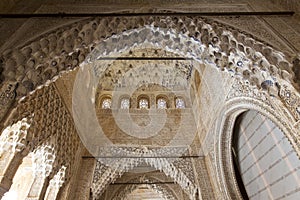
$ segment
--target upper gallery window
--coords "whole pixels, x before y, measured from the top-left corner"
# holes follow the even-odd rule
[[[149,103],[148,99],[144,98],[141,98],[139,101],[139,108],[142,109],[148,109],[149,107]]]
[[[120,104],[121,109],[129,109],[130,107],[130,102],[129,98],[122,98],[121,101],[121,106]]]
[[[167,107],[167,103],[165,99],[163,98],[159,98],[157,101],[157,108],[160,109],[166,109]]]
[[[111,98],[105,98],[102,100],[101,107],[103,109],[111,109],[111,102],[112,104]]]
[[[176,97],[175,104],[176,108],[181,108],[179,109],[184,108],[185,108],[185,104],[184,100],[180,97],[178,97],[177,99]]]

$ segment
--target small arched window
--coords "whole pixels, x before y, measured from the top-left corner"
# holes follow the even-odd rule
[[[106,98],[103,99],[101,103],[101,108],[104,109],[111,109],[111,102],[112,104],[111,98],[106,97]]]
[[[149,107],[149,102],[147,98],[140,98],[139,101],[139,108],[142,109],[148,109]]]
[[[175,104],[176,108],[182,109],[185,108],[185,103],[183,99],[184,98],[178,97],[177,97],[175,101]]]
[[[130,99],[128,98],[122,98],[121,101],[120,108],[123,109],[129,109],[130,107]]]
[[[167,101],[163,98],[158,98],[157,101],[157,108],[160,109],[166,109],[167,107]]]

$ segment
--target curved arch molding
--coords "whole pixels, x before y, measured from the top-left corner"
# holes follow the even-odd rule
[[[98,45],[106,45],[105,39],[127,30],[132,30],[133,32],[137,29],[143,30],[147,27],[167,30],[165,33],[158,30],[154,33],[162,37],[159,42],[162,42],[167,49],[173,49],[174,52],[180,52],[188,57],[193,57],[203,62],[212,64],[220,70],[245,79],[259,88],[264,87],[271,93],[278,90],[278,84],[281,85],[281,80],[293,85],[294,74],[292,70],[292,65],[290,56],[277,51],[271,47],[259,41],[257,41],[250,35],[238,32],[232,28],[217,22],[198,17],[163,17],[144,16],[140,17],[113,17],[89,19],[74,23],[45,34],[31,42],[19,48],[6,51],[2,56],[3,67],[3,72],[1,93],[6,95],[1,95],[0,103],[2,110],[1,119],[15,99],[20,99],[33,92],[41,86],[47,85],[55,80],[64,72],[72,70],[79,66],[88,56],[93,49]],[[188,40],[182,40],[169,34],[168,30],[187,36]],[[141,43],[147,38],[137,30],[136,33],[137,40]],[[190,43],[183,43],[190,40],[194,40],[202,43],[201,47],[197,46],[190,46]],[[122,40],[125,46],[131,42],[126,40],[126,35],[122,35],[122,38],[115,38],[115,42]],[[109,56],[110,53],[117,50],[107,46],[107,50],[104,55]],[[8,95],[12,93],[17,95]]]

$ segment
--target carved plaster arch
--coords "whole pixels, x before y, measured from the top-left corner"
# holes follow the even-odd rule
[[[138,187],[138,185],[134,184],[133,185],[123,186],[117,189],[117,191],[113,191],[112,194],[113,194],[113,198],[111,199],[119,199],[122,197],[124,198]],[[150,185],[151,188],[155,190],[161,191],[164,195],[166,197],[168,197],[168,199],[176,200],[180,198],[176,195],[176,192],[166,185],[160,185],[160,186],[154,185]],[[127,182],[125,183],[136,182],[140,181],[140,179],[143,179],[144,182],[150,182],[148,183],[154,182],[158,182],[163,181],[159,179],[159,178],[151,176],[139,176],[125,181]],[[156,186],[156,188],[154,187]]]
[[[104,191],[109,185],[110,183],[114,183],[118,178],[122,178],[125,172],[121,171],[115,171],[111,168],[101,164],[102,163],[98,162],[95,168],[93,180],[93,184],[92,188],[93,196],[95,199],[100,198]],[[137,174],[138,176],[139,177],[134,177],[127,180],[126,178],[126,182],[127,182],[131,181],[136,182],[140,180],[140,178],[143,178],[143,180],[149,181],[153,180],[154,182],[161,181],[163,181],[157,178],[153,177],[151,179],[143,177]],[[115,196],[119,195],[122,190],[118,190],[117,194],[113,194],[113,192],[112,191],[113,196]],[[171,189],[170,191],[176,196],[174,192]],[[128,191],[131,192],[132,190]],[[125,188],[124,186],[123,189]]]
[[[293,135],[297,132],[297,128],[295,128],[291,122],[282,117],[282,111],[275,109],[267,103],[261,100],[249,97],[239,97],[237,98],[233,98],[227,101],[221,114],[219,119],[217,119],[215,131],[214,136],[214,142],[215,154],[213,155],[215,171],[218,179],[218,184],[219,190],[226,199],[243,199],[240,193],[239,189],[234,173],[232,162],[232,156],[231,151],[233,130],[236,119],[240,114],[248,110],[255,110],[269,119],[282,131],[289,140],[299,156],[299,149],[297,148],[297,144],[293,143]]]
[[[31,102],[38,102],[42,107],[43,98],[48,99],[48,96],[43,96],[42,101],[36,93],[30,97],[34,97],[25,103],[28,105],[22,105],[22,108],[18,108],[19,116],[14,116],[13,120],[17,122],[6,128],[8,131],[19,123],[21,126],[17,132],[20,136],[9,133],[10,137],[15,136],[9,141],[17,143],[14,146],[16,152],[20,151],[20,155],[15,158],[16,161],[10,162],[2,157],[2,162],[6,162],[8,166],[5,172],[5,179],[12,179],[15,175],[15,173],[23,158],[30,152],[42,152],[35,158],[39,159],[45,158],[41,162],[47,161],[51,162],[51,169],[47,175],[47,177],[51,179],[64,164],[66,167],[65,174],[66,172],[65,180],[67,181],[70,179],[72,171],[72,163],[75,159],[75,153],[72,153],[76,150],[79,143],[79,138],[73,138],[75,133],[72,127],[66,112],[63,113],[61,109],[55,109],[56,105],[52,104],[52,107],[48,107],[50,110],[38,106]],[[56,132],[54,132],[62,128],[62,127],[56,127],[56,128],[47,122],[40,120],[44,118],[38,115],[43,111],[40,109],[44,109],[44,114],[48,114],[50,113],[58,118],[62,115],[65,115],[64,121],[62,120],[63,130]],[[10,142],[4,141],[5,146],[10,145]],[[6,137],[5,130],[0,137]],[[18,118],[25,116],[27,116],[19,121]],[[36,167],[42,167],[40,162]],[[12,157],[14,152],[9,151]],[[9,188],[12,183],[9,183],[7,189]],[[31,110],[27,109],[31,106]],[[60,114],[56,114],[57,112],[61,112]],[[51,117],[51,121],[55,119]],[[57,110],[54,113],[53,110]],[[44,164],[49,166],[49,164]],[[16,169],[15,171],[11,169]]]
[[[142,164],[142,163],[146,163],[150,166],[159,171],[163,173],[170,178],[179,185],[186,194],[192,197],[196,195],[201,196],[200,190],[195,184],[193,180],[191,180],[185,172],[179,168],[176,167],[173,163],[169,161],[165,158],[158,159],[146,158],[142,158],[144,155],[140,154],[141,159],[134,159],[130,158],[126,159],[114,160],[113,166],[106,166],[100,163],[101,161],[97,162],[94,172],[92,191],[94,195],[99,196],[101,195],[109,184],[115,182],[118,178],[123,176],[125,172],[127,172]],[[140,149],[136,149],[137,151],[142,150]]]
[[[118,44],[106,45],[106,43],[112,42],[108,40],[100,44],[100,48],[96,47],[92,55],[87,58],[87,64],[93,64],[94,61],[97,61],[97,58],[102,55],[119,55],[118,51],[119,52],[123,52],[130,49],[125,47],[131,46],[129,47],[137,48],[144,45],[146,47],[156,47],[155,40],[158,40],[151,34],[152,30],[155,33],[160,30],[161,30],[162,39],[161,43],[166,44],[167,49],[173,50],[173,53],[181,54],[176,49],[183,44],[181,43],[170,44],[170,39],[174,39],[174,41],[180,39],[189,41],[189,38],[181,38],[176,36],[176,33],[172,33],[171,31],[167,31],[167,35],[163,30],[154,27],[147,27],[145,28],[137,29],[127,32],[126,37],[128,37],[133,34],[137,37],[141,34],[144,37],[148,39],[145,43],[138,43],[136,42],[143,39],[138,38],[134,43],[131,44],[126,41],[120,40],[124,42],[120,47]],[[265,79],[267,80],[262,80],[261,84],[253,84],[251,90],[256,89],[261,92],[263,87],[264,92],[268,98],[273,98],[279,100],[278,95],[280,87],[276,88],[272,88],[273,86],[277,87],[274,82],[269,84],[271,80]],[[200,62],[206,61],[205,64],[217,66],[216,63],[207,61],[205,56],[209,51],[204,48],[201,43],[196,43],[199,41],[194,41],[192,40],[191,44],[200,48],[200,54],[204,57],[199,58],[194,56],[199,54],[193,54],[193,52],[186,52],[188,56],[193,57]],[[240,78],[244,83],[251,85],[251,78],[247,77],[239,76],[238,67],[240,67],[244,64],[239,61],[235,64],[237,64],[237,70],[233,76],[236,78]],[[290,140],[295,148],[297,148],[297,139],[292,138],[293,135],[297,135],[294,133],[289,136]],[[284,84],[288,84],[288,82],[277,76],[278,79],[276,83],[280,86]],[[237,192],[232,192],[229,194],[225,194],[223,195],[229,197],[234,197],[238,198],[239,196]],[[262,70],[261,72],[263,77],[268,77],[269,75],[266,71]],[[119,41],[120,39],[117,35],[110,40],[115,41],[113,40]],[[112,52],[111,54],[107,52],[105,46],[111,46],[108,52]],[[237,54],[238,59],[242,57],[243,59],[242,53],[241,55]],[[231,159],[223,159],[229,162]],[[260,101],[254,99],[252,101]],[[218,134],[222,135],[222,133],[218,133]],[[277,118],[280,119],[279,115]],[[251,62],[251,67],[253,64]],[[258,72],[257,70],[254,74]],[[159,32],[156,34],[159,35]],[[167,37],[167,40],[164,38]],[[221,139],[218,141],[222,141]],[[227,71],[230,72],[230,70]],[[244,80],[241,79],[244,78]]]
[[[40,146],[45,144],[49,144],[54,146],[57,156],[54,162],[55,169],[58,169],[62,166],[66,166],[66,181],[70,178],[71,169],[69,169],[70,163],[74,162],[75,158],[75,153],[77,150],[80,142],[76,132],[72,121],[72,117],[63,103],[61,98],[55,89],[54,84],[49,86],[43,87],[37,90],[27,98],[27,100],[20,103],[11,116],[11,120],[7,121],[4,125],[8,126],[11,124],[17,123],[19,119],[26,118],[30,118],[32,122],[29,130],[28,131],[28,139],[25,141],[28,147],[28,151],[33,151]]]
[[[20,83],[17,89],[17,99],[27,96],[30,91],[34,91],[38,86],[49,84],[49,80],[55,81],[61,72],[73,69],[83,62],[86,57],[92,50],[97,45],[102,43],[104,39],[126,30],[135,29],[147,26],[171,29],[188,37],[193,38],[201,43],[204,50],[201,54],[206,54],[204,57],[207,63],[212,63],[221,70],[225,70],[234,75],[248,77],[259,71],[263,70],[264,74],[257,77],[255,75],[252,81],[260,87],[263,81],[268,80],[274,83],[277,80],[269,80],[270,79],[284,79],[291,83],[293,78],[292,65],[289,57],[275,50],[271,47],[261,42],[257,41],[251,36],[241,33],[225,25],[198,17],[163,17],[144,16],[135,18],[125,17],[117,17],[99,18],[84,20],[61,28],[41,36],[30,43],[25,45],[18,49],[8,50],[1,56],[3,61],[3,78],[4,83],[10,80]],[[237,54],[254,61],[255,69],[242,69],[237,66],[241,56],[236,57]],[[181,47],[185,47],[191,43],[182,43],[179,38],[174,38],[175,41],[170,40],[170,36],[164,33],[164,39],[174,46]],[[192,54],[197,56],[198,48],[190,48],[185,50],[187,55]],[[115,42],[119,42],[119,38],[115,38]],[[122,40],[126,40],[126,35],[124,35]],[[138,39],[141,42],[142,37]]]

